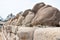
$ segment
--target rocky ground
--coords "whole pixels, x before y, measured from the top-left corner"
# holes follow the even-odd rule
[[[15,18],[10,18],[9,20],[4,23],[2,23],[3,25],[1,28],[1,33],[0,34],[1,34],[0,38],[2,38],[0,40],[2,39],[3,40],[60,40],[60,10],[59,10],[56,8],[50,5],[46,5],[46,4],[42,2],[40,3],[35,4],[33,8],[32,9],[28,9],[23,12],[24,11],[17,13],[17,15],[13,17]]]

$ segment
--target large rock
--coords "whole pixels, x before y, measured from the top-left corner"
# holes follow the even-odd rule
[[[8,26],[4,26],[3,28],[2,35],[3,40],[18,40],[19,39],[17,35],[18,27],[18,26],[6,25]]]
[[[6,40],[32,40],[33,38],[33,36],[35,29],[39,28],[37,27],[24,27],[18,26],[8,25],[3,27],[2,36],[3,40],[5,39]]]
[[[21,26],[24,19],[25,18],[21,15],[20,15],[16,23],[18,24],[15,25],[20,26]]]
[[[30,11],[29,11],[22,23],[22,25],[29,26],[30,26],[30,24],[32,20],[34,17],[34,13]]]
[[[2,36],[0,34],[0,40],[2,40]]]
[[[14,17],[16,18],[11,19],[10,25],[11,24],[12,25],[16,25],[18,20],[20,16],[20,14],[18,14]]]
[[[39,28],[35,30],[34,35],[34,39],[32,40],[60,40],[60,28]]]
[[[25,17],[26,17],[26,16],[29,12],[29,11],[33,12],[32,11],[31,9],[26,9],[28,10],[25,10],[23,14],[21,15]]]
[[[37,3],[32,9],[33,12],[35,13],[41,8],[46,5],[42,2],[41,3]]]
[[[22,12],[19,13],[13,18],[8,21],[7,21],[6,25],[15,25],[19,26],[22,25],[22,22],[24,18],[22,15]]]
[[[45,25],[54,26],[59,25],[60,18],[59,14],[60,16],[60,14],[59,10],[49,5],[45,6],[40,9],[39,9],[34,18],[35,19],[33,19],[31,24],[34,25]]]
[[[33,38],[34,30],[38,28],[25,27],[22,27],[18,29],[20,30],[17,31],[17,34],[19,38],[19,40],[33,40]]]

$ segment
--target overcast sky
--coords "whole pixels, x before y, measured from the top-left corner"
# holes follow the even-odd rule
[[[6,18],[7,15],[11,13],[13,13],[15,16],[18,12],[26,10],[27,9],[31,9],[35,4],[39,2],[43,2],[47,4],[51,5],[59,9],[60,9],[60,0],[0,0],[0,16],[3,16],[1,17]]]

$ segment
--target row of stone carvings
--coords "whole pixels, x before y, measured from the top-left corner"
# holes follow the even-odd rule
[[[9,20],[5,25],[9,25],[7,24],[12,25],[22,26],[31,27],[40,25],[44,25],[47,26],[45,25],[52,26],[59,26],[60,24],[60,11],[56,8],[49,5],[44,4],[46,3],[40,2],[42,3],[37,3],[32,9],[28,9],[23,12],[18,13],[15,18]]]
[[[2,33],[1,37],[2,35],[2,40],[60,40],[60,27],[58,28],[59,27],[54,28],[50,27],[46,28],[32,27],[23,27],[17,26],[7,25],[9,26],[4,26],[2,29]]]

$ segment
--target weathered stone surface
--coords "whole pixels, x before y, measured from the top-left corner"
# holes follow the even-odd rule
[[[29,11],[22,23],[22,25],[29,26],[30,26],[30,24],[32,20],[34,17],[34,13],[30,11]]]
[[[60,28],[57,28],[54,26],[59,26],[60,24],[60,11],[56,8],[49,5],[45,5],[42,1],[42,3],[37,3],[32,9],[28,9],[24,11],[24,14],[23,12],[19,12],[16,16],[16,18],[15,16],[12,20],[11,18],[8,22],[5,23],[7,24],[2,27],[2,34],[1,32],[2,36],[2,40],[60,40]],[[52,28],[53,26],[56,28]],[[49,26],[50,28],[48,28]]]
[[[35,29],[39,28],[37,27],[23,27],[19,26],[7,25],[8,26],[4,26],[3,29],[2,34],[3,40],[32,40],[33,38],[33,36]]]
[[[52,26],[59,26],[60,22],[59,24],[60,18],[60,13],[58,9],[49,5],[45,5],[42,1],[41,3],[37,3],[32,9],[28,9],[24,11],[24,14],[23,12],[19,12],[16,16],[16,17],[8,21],[7,24],[11,25],[24,26],[31,26],[29,27],[39,25],[43,25],[47,26],[45,25]]]
[[[2,40],[2,36],[0,31],[0,40]]]
[[[4,26],[3,29],[2,34],[3,40],[19,40],[18,36],[17,35],[18,27],[17,26],[7,25],[8,26]]]
[[[17,31],[18,26],[8,25],[6,27],[5,25],[3,30],[7,33],[16,33]]]
[[[60,28],[38,28],[40,29],[36,29],[34,33],[34,40],[60,40]]]
[[[60,16],[60,13],[57,12],[59,12],[58,9],[55,8],[48,5],[49,6],[45,6],[38,10],[38,13],[37,11],[36,15],[32,21],[32,25],[43,25],[56,26],[58,24],[59,24],[60,17],[56,15],[58,15],[59,14]]]
[[[33,38],[34,30],[37,28],[25,27],[21,27],[21,29],[20,27],[17,33],[17,34],[20,39],[21,40],[33,40]]]
[[[11,23],[13,25],[21,25],[21,21],[22,22],[24,18],[21,14],[17,14],[17,15],[13,20]]]
[[[33,12],[32,11],[31,9],[26,9],[28,10],[25,10],[23,14],[21,15],[25,17],[26,17],[26,16],[29,12],[29,11]]]
[[[42,2],[41,3],[37,3],[32,9],[33,12],[35,13],[41,8],[46,5]]]
[[[20,26],[21,26],[24,19],[24,18],[21,14],[17,21],[16,23],[18,24],[15,25]]]
[[[19,40],[19,37],[13,33],[11,33],[10,40]]]
[[[17,14],[15,18],[9,20],[6,24],[7,25],[12,25],[21,26],[22,24],[22,22],[24,18],[20,12],[19,14]]]

